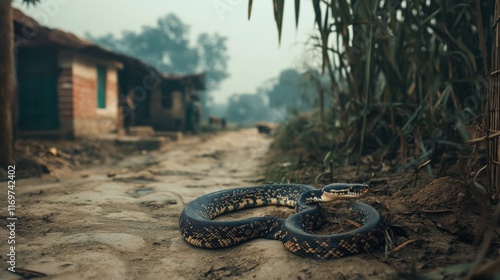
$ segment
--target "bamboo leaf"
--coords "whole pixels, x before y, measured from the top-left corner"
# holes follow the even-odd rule
[[[315,20],[318,27],[320,31],[321,34],[322,32],[321,17],[321,13],[320,0],[313,0],[313,5],[315,13]]]
[[[300,7],[300,0],[295,0],[295,14],[296,28],[298,28],[299,19]]]
[[[280,43],[281,42],[282,26],[283,17],[284,7],[284,0],[273,0],[274,10],[274,15],[278,30],[279,42]]]
[[[322,58],[322,71],[323,73],[326,65],[326,63],[325,59],[326,57],[326,50],[327,46],[325,43],[325,30],[323,29],[322,22],[322,16],[320,4],[320,0],[313,0],[313,5],[315,13],[315,21],[319,31],[321,38]],[[326,18],[329,15],[325,15]]]
[[[253,3],[253,0],[249,0],[248,5],[248,20],[250,20],[251,16],[252,7]]]
[[[440,104],[441,106],[441,108],[444,112],[446,109],[446,105],[449,99],[451,91],[451,86],[449,83],[445,88],[437,101],[434,106],[434,110],[436,110],[437,109]]]
[[[422,117],[425,110],[425,106],[429,96],[429,94],[427,94],[422,101],[417,109],[407,122],[405,124],[402,129],[402,130],[405,135],[410,135],[413,130],[415,126],[419,123]]]
[[[425,19],[424,20],[420,22],[420,26],[424,26],[428,21],[429,23],[431,19],[434,19],[441,10],[441,8],[439,8],[435,11]]]
[[[33,5],[33,6],[40,2],[40,0],[23,0],[23,3],[27,5],[28,6]]]

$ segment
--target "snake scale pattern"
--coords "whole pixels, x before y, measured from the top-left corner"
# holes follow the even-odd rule
[[[208,194],[198,198],[186,205],[179,219],[179,225],[181,234],[188,243],[197,247],[214,249],[234,246],[256,238],[263,238],[280,240],[288,250],[297,255],[317,259],[330,259],[342,257],[353,254],[369,251],[382,242],[383,238],[383,232],[380,215],[375,209],[365,203],[355,202],[349,207],[356,213],[356,219],[362,226],[354,230],[340,234],[322,235],[308,233],[322,226],[325,221],[324,208],[318,203],[342,199],[353,199],[363,196],[368,190],[368,186],[360,184],[330,184],[321,189],[316,189],[312,186],[292,184],[277,184],[224,190]],[[277,217],[255,217],[239,220],[226,221],[213,219],[222,214],[265,205],[281,205],[295,208],[296,213],[285,219]]]

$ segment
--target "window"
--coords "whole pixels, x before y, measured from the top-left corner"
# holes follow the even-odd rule
[[[104,66],[98,65],[97,68],[97,108],[106,108],[106,69]]]

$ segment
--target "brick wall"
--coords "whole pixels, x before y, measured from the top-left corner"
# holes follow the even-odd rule
[[[97,72],[95,63],[89,62],[82,58],[77,56],[75,56],[72,66],[73,70],[73,105],[74,109],[73,114],[74,132],[75,136],[83,136],[94,137],[98,136],[96,129],[97,91]]]
[[[115,132],[119,123],[118,114],[118,77],[117,73],[119,65],[112,61],[100,60],[93,57],[86,56],[76,52],[61,52],[59,56],[59,63],[62,70],[59,79],[59,104],[61,125],[61,129],[67,134],[71,134],[76,137],[99,137],[106,133]],[[102,65],[106,66],[106,108],[97,108],[97,65]]]

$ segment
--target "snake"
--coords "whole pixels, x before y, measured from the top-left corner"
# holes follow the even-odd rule
[[[209,249],[215,249],[235,246],[256,238],[262,238],[280,240],[286,249],[298,256],[315,259],[333,259],[364,252],[369,252],[383,241],[383,232],[382,219],[378,212],[372,206],[359,202],[352,202],[349,207],[356,215],[355,219],[361,226],[353,230],[337,234],[315,234],[311,232],[321,227],[326,221],[325,212],[321,203],[344,199],[356,199],[365,195],[369,189],[368,185],[362,184],[353,184],[335,183],[327,185],[320,189],[307,185],[295,184],[277,184],[238,188],[222,190],[204,195],[193,200],[186,205],[179,218],[179,225],[180,233],[187,242],[194,246]],[[272,216],[254,217],[238,220],[213,220],[218,216],[235,211],[269,205],[287,206],[295,209],[295,213],[286,219]]]

